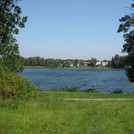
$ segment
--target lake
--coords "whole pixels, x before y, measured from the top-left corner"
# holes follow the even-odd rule
[[[121,90],[125,93],[130,93],[134,92],[134,84],[133,84],[129,82],[124,70],[122,69],[101,68],[100,68],[25,68],[23,72],[24,73],[21,73],[22,76],[27,78],[33,82],[35,84],[38,89],[48,90],[49,89],[57,89],[63,87],[76,87],[81,90],[85,89],[94,88],[98,90],[102,93],[110,93],[117,89]]]

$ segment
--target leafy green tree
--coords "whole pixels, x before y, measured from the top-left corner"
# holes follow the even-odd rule
[[[112,58],[111,63],[111,67],[114,68],[125,68],[127,64],[127,56],[120,56],[117,54],[113,57]]]
[[[120,61],[120,57],[117,53],[114,58],[113,56],[111,63],[112,63],[112,68],[119,68]]]
[[[64,60],[62,60],[62,67],[66,67],[66,61]]]
[[[79,66],[82,67],[84,66],[84,61],[83,60],[79,60]]]
[[[130,82],[134,82],[134,0],[133,0],[133,4],[131,5],[130,10],[133,12],[129,15],[126,15],[119,20],[121,23],[118,29],[118,32],[124,32],[124,38],[125,44],[123,46],[122,52],[126,52],[128,53],[127,62],[126,73]]]
[[[79,61],[80,60],[76,59],[74,61],[74,66],[78,67],[77,66]]]
[[[95,58],[91,58],[90,63],[91,66],[95,67],[97,62],[97,59]]]
[[[32,57],[32,66],[37,66],[38,64],[38,62],[37,59],[38,61],[37,57]]]
[[[41,62],[40,66],[45,66],[45,59],[43,58],[41,58]]]
[[[107,67],[111,67],[111,60],[108,60],[108,64]]]
[[[20,62],[19,49],[17,41],[14,35],[17,35],[19,33],[19,29],[17,28],[22,28],[26,25],[23,24],[27,21],[27,16],[23,17],[21,17],[21,9],[18,5],[17,7],[17,2],[21,0],[0,0],[0,65],[3,65],[12,69],[10,70],[13,71],[17,72],[21,71],[22,67],[22,65],[20,65]]]

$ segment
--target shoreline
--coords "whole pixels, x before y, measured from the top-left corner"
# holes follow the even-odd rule
[[[24,66],[24,70],[26,68],[105,68],[118,69],[125,69],[123,68],[119,68],[105,67],[90,67],[92,66],[86,67],[52,67],[38,66]]]

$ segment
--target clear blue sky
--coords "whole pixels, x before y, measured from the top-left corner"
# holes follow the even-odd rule
[[[121,52],[122,46],[124,42],[123,39],[123,33],[116,33],[120,23],[118,20],[126,14],[130,14],[131,11],[125,7],[130,7],[132,0],[22,0],[22,2],[19,2],[19,5],[22,9],[22,16],[28,16],[28,21],[24,29],[20,29],[20,33],[16,37],[18,41],[19,45],[20,55],[24,57],[29,57],[38,56],[46,58],[74,59],[91,59],[89,58],[94,57],[99,60],[110,59],[116,54],[123,55]]]

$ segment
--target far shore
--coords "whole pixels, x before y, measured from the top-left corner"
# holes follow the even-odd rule
[[[51,67],[39,66],[24,66],[24,68],[111,68],[109,67],[90,67],[92,66],[84,67]],[[121,68],[116,68],[119,69],[123,69]]]

